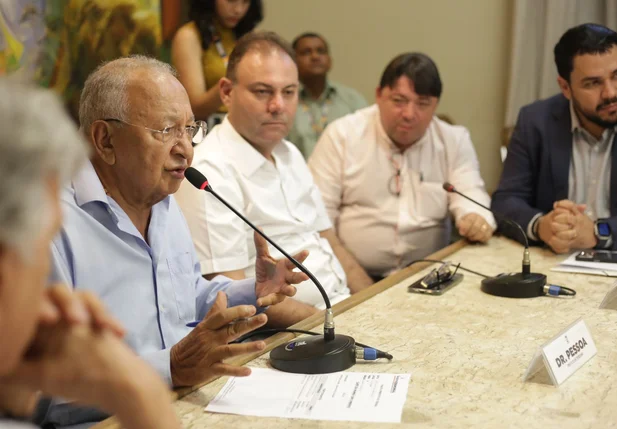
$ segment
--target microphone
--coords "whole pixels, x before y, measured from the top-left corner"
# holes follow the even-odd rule
[[[521,298],[540,296],[545,295],[546,275],[538,273],[531,273],[531,268],[528,239],[526,234],[522,227],[516,222],[496,212],[477,201],[460,192],[450,182],[445,182],[442,187],[446,192],[457,194],[490,212],[494,215],[498,222],[503,222],[513,226],[520,231],[522,237],[524,242],[524,249],[521,273],[504,273],[482,280],[481,290],[487,293],[498,296]]]
[[[344,370],[354,365],[356,361],[355,348],[355,340],[351,337],[345,335],[335,334],[334,318],[329,298],[324,288],[314,275],[301,263],[290,255],[217,193],[213,189],[204,175],[192,166],[185,170],[185,178],[195,187],[211,194],[275,248],[290,261],[313,282],[321,294],[326,305],[324,327],[324,334],[317,336],[291,341],[272,350],[270,357],[272,366],[282,371],[307,374],[317,374],[335,372]]]

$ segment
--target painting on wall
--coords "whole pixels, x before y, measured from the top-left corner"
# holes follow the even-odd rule
[[[160,0],[0,0],[0,72],[21,74],[57,91],[65,99],[72,116],[77,117],[79,95],[87,76],[102,62],[132,54],[141,54],[158,57],[161,45],[161,23]]]
[[[0,75],[17,73],[27,79],[31,79],[35,76],[46,32],[45,28],[44,7],[46,0],[0,0]]]

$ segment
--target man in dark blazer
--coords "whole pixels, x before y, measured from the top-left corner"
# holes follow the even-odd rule
[[[617,33],[603,26],[592,24],[584,24],[570,29],[561,37],[554,50],[561,94],[527,105],[521,109],[509,146],[499,186],[493,196],[492,207],[495,211],[519,223],[534,244],[544,243],[558,253],[568,252],[572,249],[604,248],[617,250],[617,145],[614,141],[617,122]],[[508,225],[499,225],[503,234],[521,242],[523,238],[518,230]]]

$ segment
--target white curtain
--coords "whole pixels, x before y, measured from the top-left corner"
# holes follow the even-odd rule
[[[560,37],[568,28],[588,22],[601,24],[613,29],[617,29],[617,0],[514,0],[513,5],[512,38],[511,58],[505,124],[506,128],[514,125],[520,108],[536,100],[548,97],[560,92],[556,80],[558,76],[554,62],[553,50]]]

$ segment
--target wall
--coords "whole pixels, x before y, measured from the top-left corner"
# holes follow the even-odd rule
[[[331,77],[357,89],[370,101],[374,100],[374,91],[384,67],[391,58],[404,51],[421,51],[430,55],[438,65],[444,85],[444,91],[438,112],[450,115],[456,122],[469,128],[480,160],[482,175],[489,191],[495,190],[501,171],[499,149],[504,118],[509,53],[511,0],[364,0],[265,0],[265,19],[260,28],[276,31],[291,41],[296,35],[305,31],[318,31],[329,41],[334,62]]]

